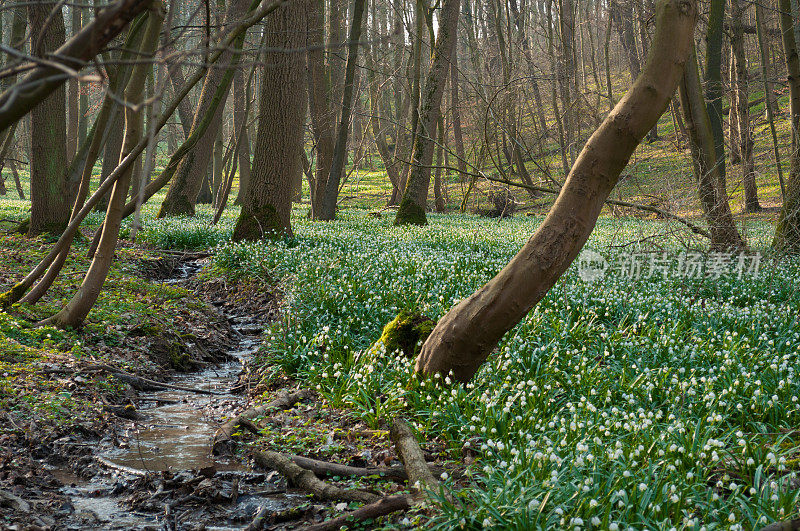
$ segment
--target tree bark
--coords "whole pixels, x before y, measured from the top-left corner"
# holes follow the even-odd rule
[[[419,131],[416,135],[412,155],[412,165],[404,193],[395,220],[396,225],[414,224],[423,225],[427,223],[426,213],[427,199],[430,182],[436,128],[441,112],[441,102],[450,67],[450,63],[456,40],[460,0],[444,0],[440,17],[440,23],[430,70],[427,76],[420,109]]]
[[[250,143],[247,125],[248,116],[246,110],[250,108],[249,85],[245,85],[244,77],[241,71],[238,69],[234,76],[234,129],[240,132],[241,138],[237,140],[238,144],[238,148],[236,156],[238,157],[239,181],[239,190],[237,195],[236,204],[240,204],[244,197],[246,188],[249,184],[251,176]]]
[[[81,285],[77,292],[62,310],[43,323],[63,328],[70,327],[75,328],[81,325],[95,303],[109,271],[118,240],[122,217],[122,213],[130,182],[132,172],[130,168],[117,180],[113,188],[103,227],[103,231],[97,250]],[[139,144],[142,134],[143,110],[138,105],[143,101],[146,75],[159,42],[159,37],[164,17],[164,10],[160,0],[151,0],[147,25],[139,52],[139,61],[132,71],[131,80],[125,91],[125,100],[128,105],[125,109],[125,136],[123,144],[123,155],[127,155]]]
[[[686,64],[685,73],[679,87],[680,97],[691,149],[694,173],[697,181],[700,199],[704,214],[709,225],[711,236],[711,249],[717,251],[744,248],[744,243],[735,226],[728,200],[724,177],[720,172],[717,163],[714,138],[708,113],[706,109],[699,77],[696,56],[693,51]]]
[[[315,219],[329,221],[335,219],[340,180],[347,157],[347,147],[350,119],[353,103],[355,79],[355,70],[358,54],[359,41],[361,33],[363,16],[366,6],[366,0],[354,0],[353,15],[348,45],[348,51],[342,100],[342,108],[330,170],[325,185],[325,191],[321,204],[317,204],[318,214]]]
[[[62,84],[31,111],[31,158],[30,162],[31,214],[28,236],[32,237],[44,233],[60,234],[69,221],[70,209],[70,195],[64,170],[67,166],[66,95],[64,85]],[[29,24],[32,29],[31,41],[41,47],[32,51],[36,56],[43,57],[59,48],[65,42],[65,28],[61,5],[56,2],[34,2],[28,5]]]
[[[793,25],[798,23],[791,15],[791,6],[789,0],[779,0],[781,30],[783,46],[787,67],[790,101],[790,115],[793,137],[789,176],[786,187],[786,193],[776,229],[773,245],[777,249],[788,252],[796,253],[800,252],[800,59],[798,55],[797,43],[793,31]]]
[[[758,193],[753,155],[753,141],[749,113],[749,97],[748,74],[744,44],[743,17],[745,7],[742,0],[731,0],[732,29],[731,44],[733,59],[732,63],[734,84],[729,120],[732,125],[731,130],[736,132],[737,138],[731,137],[731,144],[737,146],[736,150],[741,167],[745,201],[744,212],[756,212],[761,210],[758,198]],[[730,149],[733,155],[734,149]]]
[[[765,93],[765,106],[767,119],[770,129],[772,139],[773,151],[780,186],[784,203],[786,200],[786,189],[783,176],[781,161],[776,130],[775,125],[774,114],[777,108],[774,102],[774,94],[772,86],[768,79],[768,69],[769,59],[764,35],[763,20],[763,6],[757,2],[755,8],[756,31],[761,62],[761,72],[762,82]]]
[[[416,363],[417,372],[427,375],[452,373],[455,379],[462,382],[469,381],[504,334],[520,321],[537,302],[541,300],[574,260],[590,235],[603,205],[636,147],[665,110],[682,75],[684,66],[692,48],[692,37],[697,16],[696,4],[689,0],[660,0],[656,12],[656,30],[647,65],[633,86],[590,138],[575,163],[558,198],[543,223],[522,249],[500,273],[471,296],[452,309],[440,320],[423,346]]]
[[[292,183],[302,172],[303,128],[305,118],[306,94],[304,87],[306,65],[304,54],[283,51],[301,49],[306,39],[305,32],[309,0],[292,0],[276,10],[265,22],[265,46],[264,67],[259,106],[260,113],[251,180],[243,199],[242,209],[233,232],[233,241],[283,237],[292,235],[291,223]]]

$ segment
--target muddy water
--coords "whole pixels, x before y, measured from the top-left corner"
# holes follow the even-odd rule
[[[228,316],[239,339],[237,346],[230,352],[231,360],[194,373],[176,375],[168,383],[176,386],[211,391],[211,395],[175,390],[139,393],[135,403],[142,418],[129,423],[128,428],[117,437],[117,444],[99,442],[97,455],[121,468],[110,470],[87,481],[72,473],[68,467],[51,468],[51,472],[64,484],[62,493],[67,495],[74,509],[73,515],[87,515],[80,524],[66,523],[66,529],[144,529],[185,528],[168,521],[164,514],[133,511],[126,506],[125,500],[131,493],[129,487],[137,475],[125,474],[125,467],[148,473],[193,474],[188,472],[213,467],[213,476],[229,483],[234,477],[240,486],[237,499],[223,508],[217,508],[206,513],[193,509],[187,509],[188,518],[184,523],[186,528],[203,527],[207,529],[241,529],[247,525],[258,510],[266,505],[273,512],[304,504],[308,500],[304,495],[285,493],[285,483],[278,475],[253,473],[236,461],[210,456],[211,441],[218,425],[215,421],[227,416],[245,400],[245,393],[237,394],[231,392],[248,360],[258,348],[261,325],[245,318]],[[169,282],[180,282],[193,275],[203,266],[195,262],[189,262],[177,268]]]
[[[250,337],[244,337],[236,350],[230,353],[235,357],[232,361],[194,373],[179,375],[169,381],[172,385],[214,392],[213,396],[177,390],[169,390],[147,393],[140,393],[137,406],[144,419],[133,423],[127,434],[128,442],[124,448],[114,448],[102,455],[114,463],[147,471],[169,471],[204,468],[213,465],[218,470],[232,470],[238,468],[236,463],[212,458],[210,454],[210,442],[216,430],[215,414],[225,415],[242,397],[228,393],[236,383],[244,364],[258,348],[258,339]]]

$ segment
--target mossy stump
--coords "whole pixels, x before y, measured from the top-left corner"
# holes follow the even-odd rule
[[[395,318],[385,326],[381,336],[375,344],[375,348],[382,344],[387,353],[391,352],[400,351],[409,358],[415,358],[419,353],[423,344],[436,325],[435,321],[425,316],[410,310],[402,310]]]

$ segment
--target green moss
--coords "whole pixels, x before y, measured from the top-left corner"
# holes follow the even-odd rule
[[[292,235],[291,227],[283,220],[275,206],[267,204],[251,208],[243,208],[235,226],[232,237],[233,241],[249,240],[254,241],[264,239],[278,239]]]
[[[19,301],[24,295],[27,290],[25,286],[20,283],[17,283],[9,290],[0,295],[0,309],[6,309],[10,308],[13,304]]]
[[[407,197],[403,197],[399,206],[394,223],[396,225],[426,225],[427,223],[425,208],[415,203],[414,201]]]
[[[195,205],[184,195],[181,194],[169,201],[165,200],[162,205],[157,216],[159,218],[185,216],[195,216]]]
[[[416,357],[419,353],[421,346],[430,334],[435,326],[436,322],[411,310],[402,310],[396,317],[384,327],[382,334],[375,346],[383,344],[387,352],[401,351],[410,358]]]

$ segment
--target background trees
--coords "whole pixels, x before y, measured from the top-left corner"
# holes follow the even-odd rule
[[[243,206],[236,238],[255,238],[271,232],[290,234],[291,200],[303,202],[312,219],[333,219],[338,206],[359,201],[364,176],[379,184],[368,192],[397,211],[396,224],[427,223],[426,211],[469,210],[505,215],[514,210],[545,211],[562,187],[579,150],[640,71],[653,42],[653,5],[647,1],[543,0],[494,0],[486,2],[384,0],[291,2],[299,26],[274,29],[267,17],[279,3],[238,0],[208,6],[188,0],[172,4],[150,61],[140,68],[136,50],[144,31],[143,22],[128,24],[150,3],[121,0],[98,12],[42,1],[2,9],[3,68],[0,101],[1,156],[6,170],[24,169],[18,197],[29,180],[32,198],[29,234],[60,233],[82,208],[83,197],[107,214],[107,198],[91,199],[100,182],[119,179],[133,165],[123,219],[152,197],[162,201],[160,216],[195,215],[197,201],[212,201],[217,221],[233,196]],[[746,231],[737,213],[783,210],[776,228],[775,247],[796,250],[796,165],[796,19],[790,15],[791,2],[756,6],[744,0],[727,4],[715,0],[708,3],[709,17],[698,24],[694,65],[666,114],[647,131],[648,143],[622,178],[614,213],[642,211],[670,218],[703,216],[712,249],[746,248]],[[125,154],[125,91],[135,67],[144,75],[144,137]],[[139,158],[148,142],[152,147],[149,161]],[[158,83],[159,68],[168,82]]]

